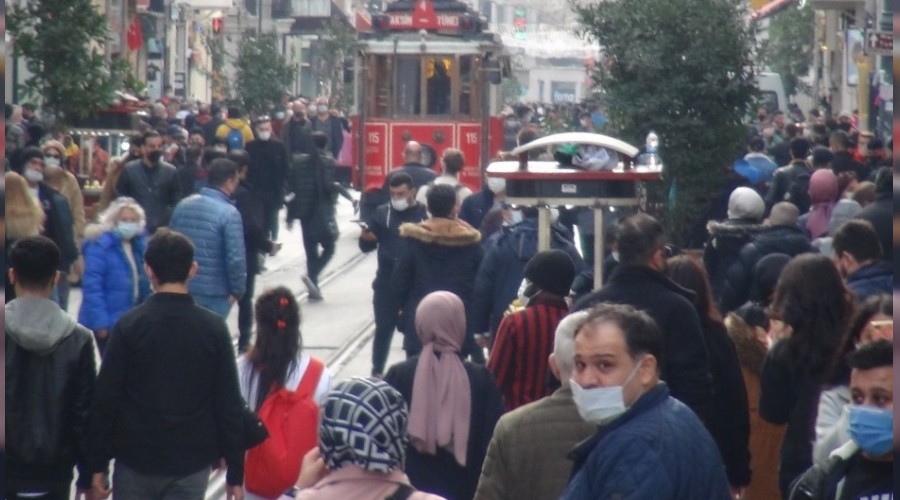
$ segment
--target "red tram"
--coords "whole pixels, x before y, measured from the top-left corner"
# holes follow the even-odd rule
[[[357,76],[356,113],[353,117],[355,185],[366,190],[381,186],[388,171],[403,164],[403,148],[408,141],[415,140],[423,145],[426,165],[440,171],[439,159],[444,150],[451,147],[460,149],[467,160],[459,180],[474,190],[480,190],[482,167],[503,145],[502,121],[499,116],[499,83],[504,73],[508,71],[508,58],[503,55],[499,36],[485,31],[485,23],[466,4],[452,0],[401,0],[389,4],[384,12],[372,17],[372,30],[359,34],[356,65]]]

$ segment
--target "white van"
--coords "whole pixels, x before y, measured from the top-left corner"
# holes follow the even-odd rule
[[[759,106],[767,109],[770,114],[778,110],[788,113],[788,102],[786,98],[784,87],[780,74],[769,72],[762,72],[757,75],[757,86],[761,94]]]

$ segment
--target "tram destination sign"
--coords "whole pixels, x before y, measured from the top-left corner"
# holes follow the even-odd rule
[[[454,12],[435,12],[432,0],[418,0],[413,10],[406,12],[387,12],[387,30],[416,30],[457,31],[468,28],[467,23],[472,20],[463,14]]]

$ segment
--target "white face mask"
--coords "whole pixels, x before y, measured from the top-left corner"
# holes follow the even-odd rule
[[[392,198],[391,201],[391,207],[395,210],[400,212],[404,211],[408,209],[410,205],[408,198],[400,198],[396,199]]]
[[[316,105],[309,105],[307,108],[307,114],[316,114],[318,110]]]
[[[489,190],[495,194],[498,194],[506,190],[506,180],[502,178],[490,177],[487,181],[487,185]]]
[[[271,132],[269,131],[259,131],[258,134],[259,139],[264,141],[268,141],[271,137]]]
[[[24,177],[29,181],[35,183],[44,181],[44,176],[42,172],[28,168],[24,169]]]
[[[518,290],[517,295],[518,299],[520,303],[523,307],[527,307],[536,294],[533,290],[530,296],[527,293],[531,284],[526,277],[526,279],[523,279]]]
[[[574,379],[570,379],[570,383],[574,401],[581,417],[586,422],[598,425],[604,425],[613,421],[623,414],[627,409],[624,402],[623,389],[634,377],[640,368],[641,360],[639,360],[634,369],[621,386],[599,387],[587,389],[580,386]]]
[[[524,220],[524,216],[522,211],[520,210],[515,210],[511,212],[511,219],[510,223],[511,225],[515,225],[520,223]]]
[[[52,157],[46,157],[44,161],[45,167],[46,168],[56,168],[60,167],[61,162],[58,158]]]

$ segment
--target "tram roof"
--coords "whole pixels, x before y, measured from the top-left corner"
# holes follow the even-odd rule
[[[571,143],[598,146],[613,150],[619,153],[632,158],[636,157],[640,151],[637,147],[631,145],[624,141],[603,134],[583,132],[566,132],[544,136],[514,149],[511,154],[515,155],[552,145],[565,144]]]
[[[361,34],[358,44],[359,49],[365,53],[376,54],[418,55],[427,54],[480,54],[486,51],[497,51],[502,49],[502,43],[498,35],[491,33],[484,33],[462,36],[456,34],[452,35],[429,32],[423,36],[416,32],[390,32],[382,33]]]

